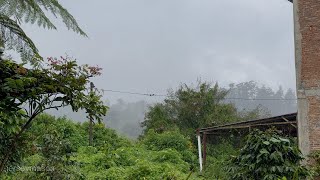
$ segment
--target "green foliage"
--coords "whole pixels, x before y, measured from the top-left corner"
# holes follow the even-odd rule
[[[117,165],[107,170],[107,179],[185,179],[190,169],[189,164],[182,159],[182,155],[177,151],[173,149],[169,149],[157,151],[148,150],[142,147],[135,147],[121,148],[117,149],[114,153],[114,161]]]
[[[12,143],[12,135],[17,133],[21,130],[20,126],[24,124],[25,122],[23,118],[15,113],[6,113],[2,111],[2,113],[0,110],[0,159],[2,159],[4,155],[8,150]],[[23,157],[29,153],[27,149],[31,146],[28,142],[28,138],[25,134],[21,136],[22,137],[15,142],[20,145],[21,148],[17,151],[17,153],[12,154],[11,158],[10,159],[10,165],[15,165],[19,164],[19,163]]]
[[[156,132],[161,132],[165,130],[169,130],[176,126],[180,129],[182,133],[190,138],[194,137],[195,129],[202,127],[223,124],[229,122],[237,121],[237,111],[233,105],[224,103],[223,100],[227,93],[226,90],[219,88],[218,84],[213,85],[209,83],[203,83],[199,80],[196,87],[182,85],[177,91],[169,93],[169,97],[163,103],[157,104],[149,109],[149,111],[146,115],[146,119],[142,124],[146,132],[150,129],[155,129]]]
[[[266,132],[262,132],[257,129],[248,135],[246,145],[240,150],[240,154],[231,160],[229,170],[232,175],[232,179],[276,179],[280,179],[284,177],[288,179],[299,179],[304,178],[310,175],[309,171],[304,167],[299,164],[303,158],[301,152],[293,141],[289,139],[281,137],[276,131],[270,130]]]
[[[72,161],[74,165],[78,167],[78,172],[82,175],[84,179],[102,179],[104,178],[106,169],[111,167],[115,165],[112,160],[111,157],[94,147],[90,146],[83,146],[85,147],[80,147],[76,154],[75,155],[71,157],[71,162]]]
[[[206,179],[210,180],[225,179],[230,179],[229,174],[226,172],[225,168],[228,164],[230,157],[238,154],[238,149],[234,147],[230,141],[224,140],[224,141],[217,143],[211,144],[207,144],[207,158],[205,167],[202,176]]]
[[[129,143],[116,136],[114,138],[112,133],[104,133],[103,138],[108,139],[104,145],[93,147],[81,147],[75,156],[72,157],[72,160],[80,164],[80,172],[84,175],[86,179],[116,179],[114,180],[123,179],[185,179],[190,169],[189,163],[184,160],[183,154],[176,150],[174,147],[178,147],[173,144],[165,146],[158,146],[161,148],[147,148],[150,147],[157,147],[148,141],[144,141],[138,144]],[[153,134],[153,138],[158,139],[160,138],[154,136],[159,136],[162,134]],[[112,147],[106,144],[114,144]],[[179,150],[184,150],[184,148],[180,147]]]
[[[76,169],[68,165],[71,151],[69,145],[60,135],[57,131],[52,131],[51,133],[45,134],[41,137],[41,141],[38,145],[38,153],[34,155],[27,158],[21,165],[24,166],[37,167],[41,167],[40,171],[31,171],[26,173],[22,173],[19,175],[23,178],[20,179],[47,179],[49,178],[58,180],[59,179],[63,179],[70,176],[70,179],[77,179],[82,175],[77,173]]]
[[[313,162],[312,163],[312,170],[313,170],[315,174],[313,175],[317,176],[320,176],[320,151],[316,151],[312,153],[310,157],[311,158]]]
[[[162,133],[156,133],[155,131],[151,130],[150,129],[142,141],[143,144],[147,146],[148,149],[155,150],[162,150],[170,148],[178,151],[182,151],[190,149],[192,145],[190,141],[183,136],[183,135],[178,132],[180,131],[169,131]]]
[[[118,180],[137,179],[160,180],[167,179],[184,180],[186,179],[188,175],[183,173],[182,172],[177,170],[175,165],[169,164],[165,164],[153,163],[149,161],[139,161],[135,166],[131,166],[127,168],[117,167],[111,168],[107,170],[106,175],[106,179],[111,180]]]
[[[60,59],[54,58],[48,58],[48,63],[39,68],[27,69],[22,65],[9,60],[0,61],[0,129],[2,133],[0,133],[0,138],[3,143],[0,146],[0,173],[8,162],[14,162],[18,161],[18,157],[23,155],[20,150],[23,145],[23,137],[25,132],[31,125],[34,119],[41,113],[48,109],[57,108],[70,105],[74,111],[78,111],[79,109],[83,109],[99,122],[106,113],[107,108],[100,99],[101,97],[98,91],[87,92],[88,88],[89,78],[100,75],[101,68],[97,67],[93,67],[86,65],[78,66],[75,60],[61,57]]]
[[[102,124],[95,124],[93,128],[93,140],[94,140],[93,144],[94,146],[102,149],[109,152],[116,149],[120,147],[124,147],[132,145],[130,144],[132,143],[128,140],[118,136],[114,130],[106,128],[104,124],[100,123]],[[84,134],[83,134],[87,139],[89,138],[88,135],[89,124],[90,123],[86,122],[82,124],[82,128],[84,129]]]
[[[86,109],[87,112],[96,112],[95,118],[100,119],[106,112],[107,108],[102,103],[100,99],[101,96],[96,93],[94,94],[86,94],[87,87],[89,82],[89,77],[100,75],[100,69],[86,65],[81,66],[77,65],[76,61],[68,58],[61,57],[61,59],[49,58],[46,66],[39,69],[26,69],[21,65],[8,60],[0,62],[0,103],[2,110],[9,112],[14,112],[18,113],[20,109],[27,112],[29,117],[34,116],[50,108],[58,108],[62,106],[71,105],[74,111],[81,109]],[[19,106],[27,104],[29,106],[29,110],[24,109]]]
[[[160,133],[165,131],[170,130],[177,128],[177,126],[171,119],[172,115],[170,113],[170,108],[164,104],[159,104],[155,104],[152,108],[151,106],[149,110],[146,114],[145,121],[141,123],[143,127],[146,127],[146,131],[150,130],[148,129],[152,129],[155,131]]]
[[[41,144],[41,140],[37,138],[41,137],[50,132],[56,131],[60,137],[60,139],[66,143],[69,147],[71,152],[73,152],[77,151],[79,147],[87,145],[88,141],[84,141],[82,140],[86,138],[87,134],[87,133],[80,123],[76,124],[70,120],[64,117],[58,118],[54,118],[56,117],[46,114],[42,114],[37,117],[33,123],[32,127],[29,129],[28,134],[37,144]]]
[[[141,142],[147,147],[145,148],[155,151],[159,151],[169,149],[173,149],[179,152],[182,156],[183,160],[187,162],[191,165],[193,166],[196,164],[197,160],[193,152],[195,152],[195,148],[193,145],[191,141],[186,138],[178,131],[177,130],[173,131],[167,131],[163,133],[157,133],[151,129],[147,133],[144,138]]]
[[[15,50],[20,53],[24,62],[30,62],[35,65],[38,65],[39,61],[41,58],[38,53],[38,51],[31,39],[25,34],[23,30],[20,26],[21,23],[25,23],[36,24],[45,28],[52,29],[57,29],[45,13],[48,12],[52,14],[56,17],[60,17],[68,29],[72,30],[82,35],[86,36],[85,32],[81,29],[73,16],[56,0],[0,0],[0,27],[2,30],[0,34],[0,47],[6,46],[6,48]]]
[[[38,55],[38,50],[35,45],[32,41],[25,33],[22,29],[17,22],[11,19],[7,16],[2,14],[0,14],[0,26],[2,30],[0,36],[0,48],[2,48],[5,44],[7,48],[8,49],[12,49],[16,51],[16,52],[20,52],[21,56],[24,61],[28,60],[32,62],[40,58],[39,53]]]
[[[186,179],[189,175],[192,164],[189,161],[195,160],[190,142],[177,131],[160,134],[150,132],[141,142],[137,143],[128,140],[118,136],[115,131],[104,127],[102,124],[95,124],[94,131],[93,146],[88,146],[88,136],[87,132],[88,128],[88,123],[75,123],[65,118],[54,118],[53,116],[42,114],[36,118],[31,127],[26,135],[27,140],[30,145],[26,147],[27,154],[23,160],[14,166],[16,171],[8,171],[0,177],[2,179],[33,179],[37,180],[44,179],[93,179],[91,180],[100,179],[160,179]],[[31,169],[22,172],[22,168],[35,167],[40,168],[39,170]],[[192,176],[188,179],[193,179],[197,177]]]
[[[77,179],[82,176],[76,171],[75,167],[69,166],[70,160],[69,160],[71,156],[74,151],[72,148],[73,142],[75,146],[78,143],[74,142],[72,137],[80,136],[77,134],[70,135],[67,129],[75,129],[70,122],[65,119],[58,119],[56,122],[54,117],[47,115],[42,115],[35,120],[39,120],[27,134],[29,142],[32,146],[28,149],[29,151],[29,156],[19,163],[17,167],[22,167],[22,169],[17,169],[17,172],[8,172],[13,173],[14,177],[18,179],[49,179],[47,178],[56,179],[63,179],[68,176],[71,179]],[[65,125],[68,124],[69,128],[68,127],[64,129],[63,125]],[[29,170],[22,170],[32,168]],[[57,128],[61,126],[63,128]]]

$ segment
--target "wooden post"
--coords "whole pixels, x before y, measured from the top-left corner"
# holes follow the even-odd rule
[[[89,146],[93,146],[93,120],[91,115],[89,113]],[[91,81],[90,86],[90,93],[94,92],[93,91],[94,85]]]
[[[204,131],[203,136],[203,140],[202,138],[203,146],[203,166],[205,166],[206,162],[206,149],[207,151],[206,145],[207,139],[207,135]]]

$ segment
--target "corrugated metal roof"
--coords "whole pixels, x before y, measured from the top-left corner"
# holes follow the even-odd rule
[[[262,126],[274,126],[289,125],[296,126],[296,121],[297,113],[289,113],[291,114],[286,114],[278,116],[271,117],[267,118],[257,119],[246,121],[239,122],[216,126],[203,128],[199,129],[200,134],[201,133],[206,132],[212,132],[222,130],[234,129],[243,128],[253,127]]]

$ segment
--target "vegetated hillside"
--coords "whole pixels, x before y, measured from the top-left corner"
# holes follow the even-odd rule
[[[294,91],[290,89],[285,91],[281,86],[276,91],[264,85],[260,85],[253,81],[236,84],[230,84],[229,88],[220,88],[226,90],[227,92],[221,103],[233,104],[239,115],[243,114],[241,120],[248,120],[252,118],[259,118],[284,114],[289,113],[296,112],[296,97]],[[108,113],[105,118],[105,122],[107,126],[117,130],[119,133],[131,138],[137,138],[142,133],[143,129],[141,126],[145,120],[148,120],[145,114],[154,108],[152,107],[160,107],[149,104],[145,101],[129,102],[125,102],[125,100],[119,99],[116,103],[111,105]],[[246,114],[251,114],[258,114],[258,116],[246,116]]]
[[[225,88],[228,92],[223,102],[228,103],[232,103],[238,112],[252,112],[258,108],[260,112],[259,117],[274,116],[289,113],[296,112],[296,97],[294,91],[290,89],[286,90],[286,91],[280,86],[278,90],[276,91],[264,85],[260,85],[253,81],[236,84],[230,84],[229,88]],[[120,98],[116,103],[109,106],[108,114],[104,119],[106,126],[116,130],[117,132],[130,138],[136,139],[142,133],[143,129],[141,125],[145,119],[145,115],[148,111],[148,108],[153,106],[146,101],[128,102]],[[65,116],[78,122],[87,122],[88,120],[84,111],[73,112],[70,107],[65,107],[58,110],[59,111],[53,109],[46,112],[56,116]],[[271,100],[264,100],[266,99],[273,99]],[[254,100],[247,100],[252,99]]]
[[[107,128],[102,124],[96,124],[94,127],[94,146],[88,146],[88,123],[77,123],[65,118],[57,118],[44,114],[38,117],[24,138],[25,143],[23,147],[25,155],[21,161],[9,165],[1,179],[53,179],[84,179],[112,179],[116,180],[121,179],[186,179],[190,174],[195,166],[196,162],[195,150],[190,141],[180,134],[178,130],[167,132],[162,134],[158,134],[153,131],[148,132],[142,140],[135,142],[122,137],[118,136],[114,130]],[[194,173],[190,179],[196,178]]]
[[[66,179],[87,179],[91,180],[102,179],[115,180],[148,179],[152,180],[173,179],[179,180],[192,179],[206,180],[243,178],[245,177],[270,179],[302,178],[311,175],[309,169],[298,164],[302,157],[294,141],[288,138],[283,137],[273,131],[265,133],[254,131],[249,135],[244,147],[241,149],[235,146],[231,136],[227,135],[220,138],[219,143],[215,144],[208,144],[207,155],[207,161],[203,172],[199,174],[199,166],[197,156],[197,149],[190,139],[186,138],[179,130],[174,128],[160,133],[150,129],[137,141],[133,141],[120,136],[113,130],[106,127],[102,124],[95,124],[93,146],[88,146],[88,123],[77,123],[67,118],[56,118],[50,115],[42,114],[36,120],[24,138],[19,151],[21,159],[10,163],[0,177],[2,179],[14,179],[18,180],[29,179],[40,180],[49,178],[55,180]],[[319,167],[314,167],[317,172]],[[264,169],[260,168],[262,163]],[[259,148],[253,151],[257,147]]]
[[[109,106],[108,114],[104,118],[104,122],[106,126],[111,128],[115,130],[120,134],[125,136],[129,138],[136,139],[142,132],[143,129],[140,124],[144,121],[144,117],[149,105],[145,101],[131,102],[128,103],[121,99],[119,99],[116,103]],[[71,107],[68,106],[61,108],[58,110],[52,109],[45,112],[47,113],[59,117],[65,116],[77,122],[88,122],[88,119],[86,113],[80,109],[77,113],[72,111]]]
[[[266,133],[254,131],[246,138],[242,136],[236,138],[232,132],[227,133],[220,136],[214,136],[214,141],[209,136],[207,148],[207,159],[205,168],[200,174],[197,156],[197,143],[195,139],[195,128],[216,125],[263,116],[265,112],[258,107],[250,111],[240,111],[231,103],[226,103],[225,98],[228,91],[215,84],[198,82],[197,86],[181,85],[178,90],[171,92],[163,102],[152,105],[147,111],[145,120],[142,124],[144,129],[141,136],[135,141],[119,136],[116,131],[106,127],[103,123],[93,125],[93,144],[89,147],[89,122],[79,123],[63,117],[56,118],[47,114],[43,114],[37,117],[28,131],[21,138],[19,142],[19,148],[1,175],[0,179],[66,179],[113,179],[117,180],[146,179],[231,179],[244,176],[253,179],[259,178],[270,179],[302,178],[311,175],[310,170],[305,167],[299,165],[299,161],[303,159],[295,141],[273,131]],[[131,107],[123,102],[121,107]],[[140,107],[144,107],[145,103],[141,102]],[[259,168],[262,162],[264,169]],[[259,172],[255,176],[254,172]]]

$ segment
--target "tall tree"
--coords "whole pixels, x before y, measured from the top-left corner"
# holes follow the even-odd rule
[[[257,90],[258,92],[259,87],[257,83],[253,81],[248,81],[250,82],[244,82],[237,84],[230,84],[229,87],[229,91],[226,97],[227,98],[231,98],[225,101],[233,104],[240,110],[251,110],[256,108],[259,104],[255,103],[257,102],[249,99],[255,99],[257,95]],[[247,100],[240,100],[236,98],[242,98]]]
[[[46,14],[46,12],[51,13],[54,17],[62,19],[67,28],[76,32],[84,36],[86,36],[85,32],[80,28],[77,22],[73,16],[60,4],[58,0],[0,0],[0,47],[4,47],[7,49],[11,49],[16,51],[20,53],[22,60],[26,62],[30,62],[36,65],[41,58],[35,45],[30,38],[26,34],[20,26],[22,23],[37,24],[38,26],[50,29],[57,29],[50,19]]]
[[[219,87],[218,84],[214,84],[198,82],[196,87],[189,86],[185,84],[181,86],[177,91],[169,93],[169,97],[162,103],[156,105],[150,108],[145,120],[142,124],[147,130],[152,128],[159,132],[177,126],[186,135],[193,137],[195,129],[202,127],[216,125],[234,121],[237,120],[237,112],[235,107],[231,104],[224,103],[223,100],[227,93],[227,91]]]
[[[281,86],[275,91],[269,87],[265,85],[260,85],[253,81],[248,81],[250,82],[245,82],[237,84],[231,84],[228,95],[226,97],[226,101],[235,104],[236,108],[240,110],[244,109],[250,111],[258,107],[265,112],[270,111],[270,115],[279,115],[287,113],[295,112],[296,110],[295,95],[292,89],[289,89],[285,92]]]

